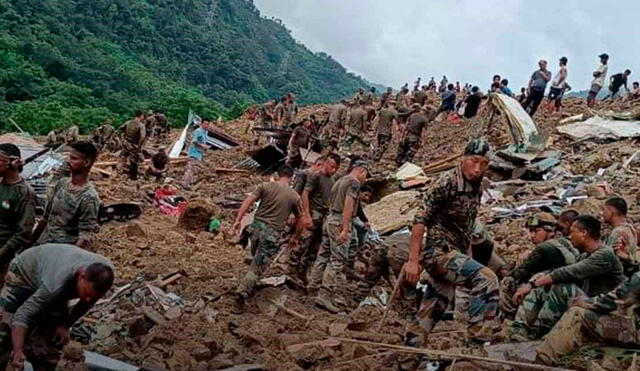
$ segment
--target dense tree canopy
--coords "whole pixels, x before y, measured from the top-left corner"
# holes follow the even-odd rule
[[[324,53],[313,53],[294,40],[287,29],[278,21],[263,18],[250,0],[0,0],[0,130],[12,130],[11,119],[30,132],[39,133],[77,123],[85,130],[109,119],[117,124],[129,116],[134,109],[164,109],[173,122],[183,123],[190,108],[205,116],[230,118],[239,113],[248,104],[274,98],[293,90],[302,103],[328,102],[352,94],[357,87],[365,87],[368,83],[344,69],[340,64]]]

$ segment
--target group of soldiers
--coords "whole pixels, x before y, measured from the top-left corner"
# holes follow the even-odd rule
[[[170,127],[168,117],[160,110],[155,112],[151,111],[145,112],[136,110],[133,119],[126,122],[117,129],[113,125],[110,119],[94,129],[90,136],[91,143],[100,151],[107,150],[111,152],[119,152],[121,160],[121,169],[133,180],[137,179],[140,165],[144,159],[142,151],[145,143],[151,139],[162,139],[169,133]],[[74,143],[80,140],[78,125],[74,125],[66,129],[52,130],[46,135],[46,145],[52,147]]]
[[[511,342],[545,338],[537,350],[539,363],[556,364],[561,357],[587,342],[637,343],[636,313],[624,312],[638,303],[640,290],[639,257],[636,230],[627,220],[627,203],[623,198],[613,197],[606,200],[601,219],[613,230],[604,238],[601,222],[593,215],[582,215],[571,209],[563,211],[558,217],[542,212],[528,218],[524,225],[535,248],[516,266],[509,266],[494,252],[491,236],[476,219],[482,193],[481,184],[490,162],[491,146],[484,139],[474,139],[466,147],[459,163],[454,169],[443,174],[438,182],[420,197],[420,205],[409,234],[397,234],[381,238],[372,233],[358,234],[357,222],[362,204],[361,195],[370,166],[359,158],[351,162],[345,175],[334,181],[335,175],[340,166],[340,155],[329,153],[295,176],[292,168],[286,165],[280,168],[275,182],[261,184],[243,203],[233,224],[233,231],[239,234],[242,221],[255,202],[259,201],[252,223],[241,232],[251,246],[253,258],[249,271],[241,281],[236,292],[236,311],[241,312],[254,291],[258,281],[273,260],[286,250],[290,274],[304,283],[308,294],[314,296],[318,306],[335,313],[351,310],[370,294],[371,289],[384,278],[401,280],[404,305],[413,319],[406,332],[406,344],[423,345],[438,321],[448,318],[455,306],[456,289],[468,292],[468,301],[465,306],[468,340],[482,342],[508,338]],[[509,331],[500,330],[503,320]],[[382,109],[391,104],[387,98]],[[423,109],[417,106],[414,115]]]
[[[96,189],[89,180],[89,173],[98,153],[97,148],[90,142],[77,141],[69,144],[70,151],[63,167],[50,182],[44,214],[36,220],[36,195],[20,174],[23,168],[21,153],[18,147],[11,143],[0,144],[0,255],[0,279],[3,285],[0,295],[0,308],[2,319],[0,326],[0,368],[5,369],[9,362],[17,371],[23,368],[25,359],[29,360],[35,370],[55,370],[64,345],[69,339],[69,329],[79,319],[110,289],[114,278],[113,264],[104,257],[89,251],[94,235],[99,230],[98,215],[100,203]],[[67,305],[68,300],[79,299],[70,310]]]

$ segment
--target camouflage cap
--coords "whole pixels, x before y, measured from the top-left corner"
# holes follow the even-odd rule
[[[543,212],[539,212],[532,216],[527,219],[526,224],[526,228],[543,228],[549,231],[554,231],[556,227],[557,222],[555,217],[549,213]]]
[[[1,144],[0,145],[0,155],[11,160],[21,159],[21,153],[19,147],[12,143],[3,143]]]
[[[368,171],[369,170],[369,166],[367,162],[363,160],[359,159],[357,160],[355,160],[352,164],[352,168],[358,167],[363,168]]]
[[[490,152],[491,150],[491,146],[488,141],[482,138],[475,138],[470,141],[466,146],[464,152],[464,156],[472,156],[477,155],[482,156],[489,157]]]

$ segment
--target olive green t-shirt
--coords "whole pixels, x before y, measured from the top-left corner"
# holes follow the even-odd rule
[[[358,207],[358,203],[361,184],[353,175],[346,175],[339,179],[334,185],[331,192],[330,203],[330,211],[337,213],[342,213],[343,211],[346,197],[349,196],[356,200],[353,214],[355,217],[355,212]]]
[[[391,128],[393,120],[395,119],[397,114],[395,110],[386,108],[382,108],[379,113],[378,132],[379,135],[391,135]]]
[[[293,213],[297,216],[300,214],[298,206],[299,198],[298,194],[291,188],[280,184],[276,182],[261,183],[253,193],[258,199],[261,202],[255,215],[255,219],[264,223],[277,231],[281,231],[285,228],[287,220],[290,214]]]
[[[332,189],[335,183],[335,179],[320,172],[314,172],[309,174],[304,189],[309,192],[309,209],[324,213],[328,210]]]

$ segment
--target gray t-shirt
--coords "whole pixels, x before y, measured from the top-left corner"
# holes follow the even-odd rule
[[[540,90],[544,91],[548,82],[548,80],[544,78],[546,77],[550,77],[550,73],[549,71],[545,71],[537,70],[532,74],[531,79],[533,80],[532,89],[540,91]]]
[[[95,263],[102,263],[114,269],[112,264],[107,258],[72,245],[62,244],[46,244],[28,249],[14,259],[10,264],[9,272],[19,272],[20,279],[25,285],[21,288],[32,292],[28,299],[22,303],[13,303],[19,306],[13,317],[12,325],[20,325],[28,328],[38,316],[48,309],[49,305],[77,298],[73,282],[79,269]],[[7,299],[2,295],[3,300]],[[70,286],[74,290],[69,290]]]

